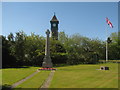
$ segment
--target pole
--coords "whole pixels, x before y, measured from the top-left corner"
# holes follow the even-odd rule
[[[108,32],[106,28],[106,63],[108,60],[108,41],[107,43],[108,36]]]

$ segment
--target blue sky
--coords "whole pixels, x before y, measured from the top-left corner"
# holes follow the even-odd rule
[[[108,29],[108,34],[112,33],[113,32],[117,32],[118,30],[118,3],[116,2],[55,2],[15,2],[3,2],[2,5],[2,34],[6,36],[7,35],[11,32],[14,33],[19,31],[22,30],[28,35],[30,35],[31,32],[33,32],[40,35],[45,36],[45,33],[46,29],[50,29],[50,21],[52,18],[55,12],[57,17],[59,21],[59,32],[62,31],[63,31],[70,36],[76,33],[78,33],[81,35],[91,38],[98,38],[102,40],[105,40],[106,38],[106,29]],[[112,23],[114,27],[115,28],[110,28],[106,23],[105,18],[108,17]]]

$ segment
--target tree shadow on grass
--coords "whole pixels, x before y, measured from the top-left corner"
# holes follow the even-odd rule
[[[89,63],[84,63],[86,64],[54,64],[54,67],[62,67],[71,66],[84,65],[98,65],[102,63],[97,63],[93,64]]]
[[[12,90],[11,85],[5,84],[6,85],[2,85],[2,90]]]
[[[30,66],[15,66],[11,67],[5,67],[1,69],[4,69],[13,68],[17,68],[15,69],[20,68],[30,68]]]
[[[117,88],[49,88],[48,90],[120,90]],[[46,88],[42,88],[44,89],[40,89],[43,90],[47,90]]]
[[[71,66],[73,65],[65,64],[54,64],[53,67],[63,67],[67,66]]]

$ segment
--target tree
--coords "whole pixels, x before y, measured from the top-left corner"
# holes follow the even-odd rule
[[[50,42],[50,49],[51,57],[53,64],[63,64],[64,63],[65,65],[67,58],[67,54],[65,49],[63,45],[60,41],[51,39]]]
[[[2,66],[3,68],[8,67],[14,67],[16,64],[16,58],[12,55],[11,54],[10,46],[11,46],[8,40],[7,40],[5,36],[1,36],[2,40]]]
[[[39,66],[42,65],[43,57],[44,59],[45,49],[45,38],[41,36],[37,35],[36,35],[33,33],[32,32],[30,36],[26,36],[26,40],[25,47],[26,47],[25,52],[27,64],[28,63],[31,65],[35,65]]]
[[[14,43],[12,43],[11,50],[12,55],[15,57],[16,57],[17,60],[16,61],[18,66],[21,65],[23,65],[24,61],[25,53],[24,54],[25,46],[25,33],[22,31],[20,31],[16,33],[16,35]],[[10,40],[11,41],[12,40],[13,42],[12,36]],[[10,35],[11,37],[11,34]],[[9,39],[9,36],[8,37]]]
[[[119,36],[118,36],[120,32],[116,33],[117,32],[113,33],[110,35],[110,39],[113,41],[110,43],[109,43],[108,47],[109,45],[108,50],[109,59],[114,60],[119,60],[120,58],[120,47],[119,40],[120,42]]]

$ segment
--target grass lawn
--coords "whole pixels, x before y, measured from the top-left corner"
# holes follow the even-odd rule
[[[46,80],[50,72],[51,71],[41,71],[33,77],[24,82],[16,87],[17,88],[40,88],[45,80]]]
[[[59,67],[57,71],[55,73],[53,79],[51,83],[50,88],[118,88],[118,64],[116,63],[108,63],[106,64],[87,65],[78,65],[63,67]],[[100,68],[100,66],[109,66],[110,68],[110,70],[105,70],[107,71],[101,70],[96,70]]]
[[[11,85],[20,80],[23,79],[28,76],[34,72],[39,68],[37,67],[30,67],[28,68],[14,68],[2,69],[2,85],[9,85],[7,86]]]
[[[57,69],[56,72],[55,72],[52,80],[50,86],[50,88],[118,88],[118,64],[116,63],[105,63],[103,64],[95,64],[91,65],[89,64],[75,65],[71,66],[57,67],[58,71]],[[8,84],[6,85],[11,85],[20,80],[28,76],[37,70],[40,67],[31,67],[27,68],[16,68],[2,69],[2,85]],[[39,88],[47,78],[50,72],[51,71],[41,71],[39,72],[29,79],[16,87],[17,88]],[[101,68],[99,67],[101,66],[106,66],[110,67],[110,70],[105,70],[107,71],[101,70],[96,70]]]

